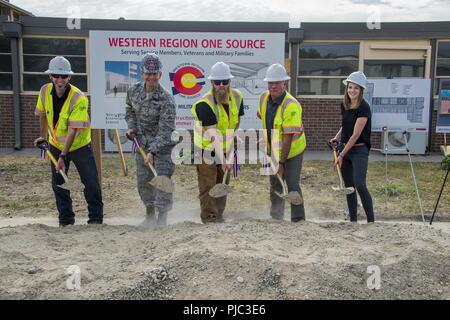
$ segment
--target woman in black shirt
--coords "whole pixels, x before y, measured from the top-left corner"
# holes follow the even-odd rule
[[[330,140],[334,145],[341,142],[344,146],[334,164],[340,166],[342,170],[342,176],[346,187],[353,187],[357,190],[367,217],[367,222],[374,222],[374,217],[372,199],[366,185],[366,178],[368,166],[368,161],[369,151],[371,147],[370,139],[371,133],[371,112],[369,104],[363,98],[363,92],[366,87],[367,80],[365,76],[360,70],[351,74],[343,83],[346,85],[344,97],[341,107],[342,122],[340,129],[334,138]],[[350,221],[357,222],[357,194],[354,192],[346,196],[350,217]]]

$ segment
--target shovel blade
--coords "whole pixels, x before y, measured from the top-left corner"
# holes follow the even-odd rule
[[[286,200],[290,203],[294,205],[299,205],[303,203],[303,199],[299,192],[295,191],[290,191],[292,192],[289,192],[286,198]]]
[[[347,195],[352,193],[355,192],[355,189],[352,187],[343,188],[335,187],[332,186],[332,188],[334,191],[338,191],[343,193]]]
[[[174,185],[170,178],[169,178],[165,176],[156,176],[149,182],[151,185],[160,190],[167,193],[173,193],[174,189]]]
[[[81,183],[72,181],[68,181],[64,183],[56,186],[60,187],[58,188],[64,189],[70,191],[81,191],[85,188],[84,187]]]
[[[225,196],[233,191],[232,187],[229,186],[225,184],[216,184],[213,188],[212,187],[208,193],[211,197],[216,198],[224,197]]]
[[[275,194],[281,198],[284,199],[286,199],[287,195],[288,194],[282,194],[278,192],[275,191]]]
[[[352,187],[349,187],[345,188],[345,193],[347,194],[351,194],[355,192],[355,189]]]

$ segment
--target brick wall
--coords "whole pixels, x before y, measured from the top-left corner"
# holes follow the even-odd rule
[[[36,106],[37,96],[31,95],[21,95],[21,110],[22,132],[22,147],[27,148],[33,148],[33,140],[40,136],[39,123],[39,117],[35,116],[34,112]]]
[[[303,109],[303,122],[307,139],[307,149],[313,151],[324,150],[328,150],[327,143],[338,131],[341,125],[341,118],[340,109],[341,99],[299,99]],[[381,133],[374,132],[371,136],[372,144],[373,148],[380,148]]]
[[[13,95],[6,95],[2,94],[0,97],[0,148],[14,148],[14,118],[13,99]]]
[[[327,150],[326,142],[336,134],[340,127],[341,116],[340,113],[340,107],[341,99],[299,99],[303,109],[303,122],[307,139],[308,150]],[[432,135],[432,139],[430,151],[435,152],[440,152],[440,145],[444,145],[444,134],[437,134],[436,131],[437,110],[432,113],[432,127],[430,131]],[[381,132],[373,132],[371,136],[372,148],[380,148],[381,142]],[[450,136],[447,142],[450,145]]]
[[[308,150],[327,150],[327,141],[334,136],[340,127],[341,116],[340,113],[340,99],[300,99],[303,109],[303,119],[305,130],[307,136]],[[29,148],[33,147],[32,142],[39,134],[39,126],[38,117],[34,116],[34,112],[37,96],[33,95],[21,95],[22,147]],[[13,95],[0,95],[0,148],[10,148],[14,147],[14,136]],[[432,143],[430,152],[439,152],[439,146],[444,143],[443,134],[435,134],[437,112],[433,112],[433,122],[431,131],[432,135]],[[373,148],[380,148],[381,133],[372,133],[372,142]],[[104,130],[102,130],[102,145],[104,148]]]
[[[440,146],[445,144],[444,143],[444,134],[442,133],[439,134],[434,131],[436,131],[437,111],[434,111],[432,117],[432,129],[429,131],[432,133],[431,146],[430,151],[433,152],[440,152]],[[450,144],[450,136],[448,133],[447,136],[447,144]]]

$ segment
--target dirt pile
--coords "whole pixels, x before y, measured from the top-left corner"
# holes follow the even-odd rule
[[[295,224],[268,220],[243,219],[215,225],[205,225],[189,222],[180,223],[151,231],[142,231],[133,226],[83,225],[61,228],[38,225],[0,228],[0,298],[13,299],[205,299],[444,299],[450,299],[450,233],[421,225],[398,223],[357,224],[330,222],[323,223],[305,222]],[[71,265],[80,269],[80,290],[69,290],[67,284],[69,277],[67,270]],[[369,288],[373,274],[367,271],[371,265],[380,269],[380,290]]]

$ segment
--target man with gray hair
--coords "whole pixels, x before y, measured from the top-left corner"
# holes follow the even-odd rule
[[[140,70],[143,81],[137,83],[128,89],[126,100],[126,113],[125,117],[128,127],[127,136],[131,139],[137,138],[141,147],[148,153],[145,158],[138,154],[136,155],[137,183],[139,194],[146,208],[146,217],[141,226],[147,228],[167,225],[167,213],[172,209],[173,203],[172,193],[164,192],[149,184],[154,176],[149,169],[148,162],[154,166],[158,175],[166,176],[170,178],[174,172],[175,166],[171,158],[171,153],[175,144],[171,139],[172,133],[175,129],[176,106],[173,96],[159,84],[162,74],[162,64],[160,58],[154,52],[146,55],[142,58]],[[158,212],[157,218],[155,208]]]

